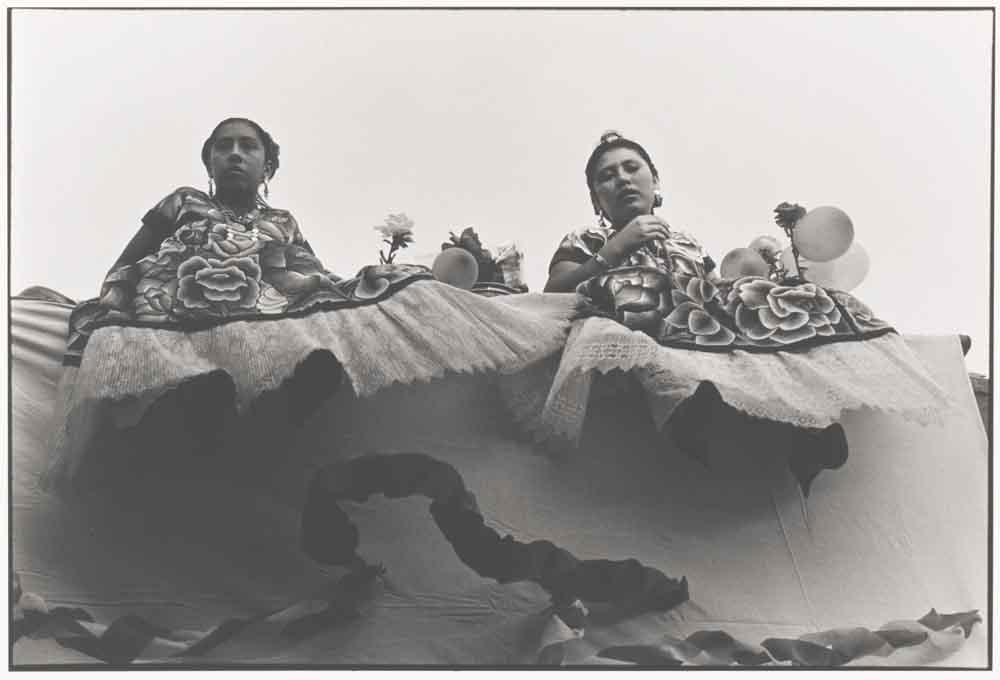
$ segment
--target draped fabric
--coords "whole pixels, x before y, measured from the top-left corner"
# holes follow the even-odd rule
[[[904,338],[910,356],[954,406],[926,425],[877,408],[852,409],[841,415],[852,453],[842,470],[818,477],[805,500],[777,452],[747,451],[721,426],[712,451],[728,464],[707,469],[672,447],[649,416],[646,392],[595,388],[574,455],[551,457],[518,436],[488,374],[448,372],[434,381],[365,381],[368,371],[350,371],[351,355],[338,356],[353,389],[338,389],[301,424],[266,416],[274,405],[262,393],[227,425],[218,450],[196,455],[165,440],[102,440],[102,453],[119,462],[103,491],[76,496],[54,495],[39,488],[57,408],[56,387],[69,371],[85,371],[89,346],[79,369],[61,367],[69,307],[51,301],[12,300],[12,528],[16,665],[101,663],[363,665],[623,664],[669,667],[680,664],[893,665],[986,666],[986,632],[976,619],[987,604],[987,445],[956,337]],[[463,553],[464,540],[497,545],[551,544],[583,563],[636,564],[687,583],[687,601],[634,610],[581,589],[556,598],[540,581],[498,579],[503,562],[479,559],[486,547]],[[337,505],[358,532],[348,564],[317,561],[303,545],[303,505],[320,470],[339,480],[369,455],[391,457],[413,451],[455,471],[451,485],[438,485],[423,467],[385,468],[368,482],[333,486]],[[475,299],[501,318],[505,311],[567,319],[570,306],[543,295]],[[454,506],[469,528],[448,534],[429,508],[459,481],[476,502]],[[561,341],[515,376],[536,381],[559,370]],[[338,522],[320,508],[310,521],[321,541],[335,540]],[[389,296],[433,294],[433,283],[419,280]],[[379,385],[368,397],[354,394],[358,384]],[[110,327],[97,329],[89,341],[97,342]]]

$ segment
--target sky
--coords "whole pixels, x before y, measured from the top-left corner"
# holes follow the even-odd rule
[[[613,128],[643,143],[660,171],[666,203],[658,214],[697,237],[716,258],[764,233],[785,239],[771,217],[779,202],[837,206],[848,214],[872,262],[868,278],[853,292],[903,333],[971,335],[970,371],[988,372],[991,14],[971,11],[536,11],[514,10],[107,11],[16,10],[12,30],[11,291],[42,284],[79,300],[96,295],[104,275],[151,206],[178,186],[208,187],[199,147],[219,119],[235,115],[258,120],[281,144],[281,166],[271,186],[270,203],[291,211],[326,267],[344,276],[378,260],[379,237],[373,228],[390,213],[405,212],[415,223],[415,244],[398,259],[428,264],[450,233],[472,225],[488,247],[514,239],[526,253],[525,274],[531,290],[542,290],[549,258],[566,231],[595,224],[582,169],[601,132]]]

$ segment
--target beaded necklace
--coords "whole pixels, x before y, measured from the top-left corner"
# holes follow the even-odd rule
[[[235,211],[230,208],[219,203],[220,210],[227,220],[233,223],[237,223],[242,225],[248,227],[256,220],[259,215],[259,208],[256,206],[249,211],[242,215],[238,215]]]

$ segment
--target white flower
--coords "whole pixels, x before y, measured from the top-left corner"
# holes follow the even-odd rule
[[[403,213],[397,214],[390,214],[386,219],[384,224],[374,227],[375,230],[380,232],[386,239],[391,240],[401,239],[406,240],[405,237],[410,236],[413,230],[414,222]]]

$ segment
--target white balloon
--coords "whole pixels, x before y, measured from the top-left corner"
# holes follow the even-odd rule
[[[826,262],[845,254],[853,241],[854,231],[853,225],[846,213],[838,208],[830,206],[821,206],[811,210],[799,220],[794,229],[792,238],[801,255],[815,262]]]
[[[804,271],[804,278],[809,282],[814,283],[822,287],[836,287],[834,284],[834,265],[832,261],[828,262],[816,262],[802,258],[800,254],[800,262]]]
[[[743,276],[759,276],[766,277],[771,269],[759,253],[748,248],[737,248],[732,250],[724,257],[720,267],[720,273],[723,278],[733,279]]]
[[[859,242],[854,242],[849,250],[842,256],[833,261],[833,281],[830,287],[846,291],[851,291],[863,282],[870,270],[870,258],[865,248]]]
[[[473,255],[463,248],[453,247],[443,251],[435,258],[432,268],[432,272],[436,279],[462,289],[471,289],[478,277],[478,264]]]
[[[846,253],[840,257],[827,262],[816,262],[803,258],[800,253],[800,262],[804,270],[805,279],[822,287],[846,291],[853,290],[864,280],[870,269],[870,258],[865,248],[859,242],[854,242]],[[795,272],[790,249],[783,253],[781,259],[788,271]]]
[[[780,259],[787,273],[793,276],[799,276],[809,282],[817,283],[819,285],[827,285],[820,280],[828,280],[832,267],[831,263],[821,262],[815,262],[808,259],[799,254],[799,263],[801,266],[801,271],[796,267],[792,250],[789,246],[782,253]]]

